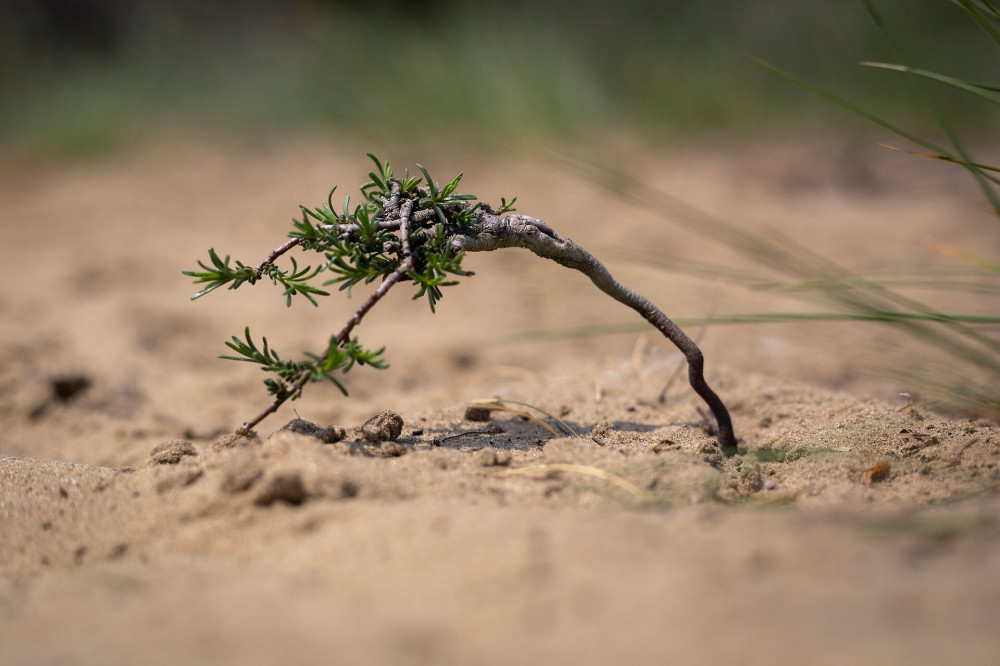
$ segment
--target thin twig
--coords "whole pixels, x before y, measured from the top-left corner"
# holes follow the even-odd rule
[[[276,259],[298,245],[302,240],[298,238],[293,238],[276,248],[259,263],[255,268],[258,275],[262,274],[267,266],[273,264]]]
[[[401,279],[407,275],[414,263],[409,240],[409,219],[412,212],[413,202],[409,200],[398,206],[399,193],[394,189],[393,191],[399,210],[399,219],[392,221],[393,226],[400,230],[404,258],[397,268],[385,278],[381,284],[359,308],[335,337],[336,346],[342,345],[348,338],[353,328],[359,324],[367,312]],[[289,389],[277,395],[270,405],[253,419],[244,423],[241,430],[248,433],[265,418],[276,411],[285,402],[298,396],[310,378],[310,373],[304,371],[291,385]],[[272,251],[257,268],[258,274],[267,265],[286,252],[299,244],[300,239],[292,239]],[[329,346],[319,358],[320,365],[329,358]],[[339,231],[341,226],[348,227],[357,225],[335,225]]]
[[[484,429],[482,430],[470,430],[440,438],[435,439],[434,442],[437,445],[450,440],[470,435],[491,435],[498,434],[497,430]]]
[[[386,277],[380,285],[360,307],[348,321],[344,327],[335,337],[337,347],[345,342],[353,329],[357,326],[368,311],[387,293],[389,289],[405,276],[412,267],[413,262],[412,257],[407,257],[393,272]],[[273,402],[264,410],[251,420],[243,424],[239,432],[248,433],[265,418],[276,411],[283,404],[290,399],[298,396],[309,379],[309,373],[303,373],[291,386],[288,390],[277,396]],[[329,348],[320,356],[319,363],[324,362],[329,357]]]
[[[471,407],[493,411],[502,411],[510,413],[523,418],[540,426],[546,430],[555,437],[559,437],[560,433],[539,418],[526,411],[514,408],[504,404],[504,401],[496,399],[481,399],[469,401],[468,406]]]
[[[301,243],[302,238],[292,238],[276,248],[259,263],[255,268],[258,275],[262,275],[266,267],[272,264],[280,257]],[[340,224],[322,225],[317,228],[327,231],[335,230],[339,233],[348,235],[359,232],[360,228],[359,225],[352,223]],[[378,222],[378,230],[393,231],[400,228],[400,219],[394,219],[392,220]]]

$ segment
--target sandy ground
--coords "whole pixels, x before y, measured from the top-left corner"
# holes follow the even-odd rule
[[[0,242],[4,259],[0,309],[0,664],[629,663],[995,664],[1000,657],[1000,429],[988,420],[939,415],[896,394],[920,388],[873,377],[874,355],[888,348],[920,361],[925,351],[870,325],[715,327],[703,339],[710,380],[732,409],[742,453],[727,459],[717,451],[698,399],[679,382],[662,406],[655,399],[680,356],[650,332],[507,345],[502,338],[527,331],[633,320],[634,316],[561,267],[514,250],[466,260],[477,275],[445,295],[436,316],[398,292],[366,319],[358,334],[367,346],[388,345],[389,371],[352,370],[349,400],[320,385],[261,425],[256,441],[225,436],[267,403],[257,369],[216,359],[226,339],[247,324],[286,356],[319,346],[358,304],[341,298],[291,308],[267,285],[190,302],[193,286],[180,274],[213,247],[254,264],[281,240],[298,203],[318,204],[333,183],[349,191],[368,169],[362,146],[346,141],[296,139],[243,145],[178,142],[75,162],[9,157],[0,161]],[[923,233],[1000,257],[1000,243],[968,182],[946,167],[861,146],[719,144],[644,153],[634,166],[672,193],[754,231],[774,227],[860,270],[904,264],[922,269],[949,261],[910,242]],[[423,160],[439,178],[464,169],[467,188],[490,201],[517,194],[520,211],[542,218],[598,255],[612,245],[735,264],[732,254],[532,161],[440,150],[381,153],[399,167]],[[728,285],[645,268],[633,262],[608,262],[614,273],[678,317],[790,307]],[[467,401],[496,396],[531,403],[560,418],[579,436],[554,437],[538,424],[501,412],[488,423],[463,419]],[[352,436],[352,428],[388,408],[406,423],[397,442],[371,444]],[[334,444],[277,429],[297,415],[321,425],[342,424],[350,437]]]

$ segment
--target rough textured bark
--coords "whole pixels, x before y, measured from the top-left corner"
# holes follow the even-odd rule
[[[389,179],[390,189],[378,212],[377,225],[381,231],[399,231],[398,240],[384,242],[382,253],[399,253],[399,264],[383,276],[381,284],[355,313],[335,339],[336,345],[343,345],[366,314],[393,286],[409,278],[427,285],[427,277],[422,273],[421,262],[428,258],[427,252],[444,253],[435,257],[438,261],[455,259],[459,252],[481,252],[513,247],[525,248],[537,255],[583,273],[602,291],[637,312],[676,346],[686,357],[690,385],[709,407],[718,423],[718,442],[726,452],[736,451],[737,443],[728,409],[704,379],[704,358],[697,344],[648,299],[618,282],[601,262],[570,239],[559,235],[543,221],[524,215],[499,216],[486,204],[470,205],[464,196],[451,203],[440,203],[415,211],[417,196],[424,206],[434,192],[422,189],[404,193],[399,182]],[[301,372],[287,389],[277,393],[271,405],[243,426],[243,431],[249,431],[286,401],[297,397],[312,375],[309,368]],[[275,281],[281,279],[270,272],[276,259],[302,243],[294,237],[273,250],[255,269],[255,282],[267,274]],[[344,222],[322,226],[323,231],[334,231],[340,241],[358,240],[360,226],[343,218]],[[207,273],[187,272],[203,282],[223,279],[221,284],[238,276],[228,273],[214,273],[205,265]],[[430,244],[444,233],[449,245]],[[456,272],[457,262],[453,267],[436,269]],[[320,364],[328,359],[328,352],[319,358]]]
[[[550,259],[562,265],[582,272],[603,292],[634,310],[655,327],[683,353],[688,363],[689,384],[710,408],[718,424],[718,441],[724,450],[735,451],[737,444],[730,415],[723,402],[704,379],[704,357],[697,344],[648,299],[618,282],[598,259],[568,238],[561,236],[542,221],[524,215],[496,216],[487,210],[480,213],[478,225],[468,233],[453,237],[452,246],[455,251],[480,252],[512,247],[526,248],[541,257]]]

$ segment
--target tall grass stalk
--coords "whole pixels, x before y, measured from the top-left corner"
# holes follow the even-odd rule
[[[705,262],[669,261],[618,248],[618,254],[634,262],[724,280],[752,289],[765,290],[804,300],[819,312],[738,313],[711,316],[711,324],[793,323],[807,321],[862,321],[892,326],[915,344],[913,354],[905,362],[883,369],[892,376],[923,389],[932,399],[978,413],[1000,418],[1000,339],[985,326],[1000,324],[1000,316],[946,312],[902,293],[902,289],[927,288],[998,295],[996,261],[939,241],[925,240],[924,246],[963,262],[962,281],[899,277],[891,279],[864,276],[834,262],[813,249],[779,233],[754,233],[689,205],[661,189],[610,164],[559,152],[546,155],[546,161],[631,205],[731,249],[753,262],[757,268],[748,272]],[[1000,214],[996,168],[976,162],[925,83],[931,80],[969,93],[992,104],[1000,101],[1000,87],[960,79],[914,68],[869,0],[862,1],[900,64],[866,62],[860,64],[907,75],[921,102],[948,140],[947,149],[865,109],[763,61],[758,62],[803,87],[932,152],[931,157],[953,162],[971,172],[994,214]],[[1000,47],[1000,12],[985,0],[954,0],[996,43]],[[535,337],[573,336],[633,330],[621,324],[530,334]],[[693,325],[699,320],[678,321]]]

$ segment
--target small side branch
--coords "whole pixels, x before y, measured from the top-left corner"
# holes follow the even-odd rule
[[[276,248],[263,259],[254,269],[259,276],[263,274],[266,268],[271,265],[280,257],[301,243],[302,238],[292,238]],[[338,234],[348,235],[357,233],[360,229],[359,225],[352,223],[331,225],[323,225],[318,228],[327,231],[336,230]],[[378,222],[378,229],[384,231],[394,231],[400,229],[401,220],[399,219]],[[412,203],[407,202],[410,206],[412,210]]]
[[[301,239],[297,238],[293,238],[276,248],[261,261],[255,268],[258,276],[262,275],[264,271],[269,265],[273,264],[275,260],[293,248],[299,245]]]
[[[521,215],[500,216],[514,209],[505,199],[497,210],[472,195],[455,193],[463,174],[440,186],[420,164],[421,177],[393,178],[390,166],[369,155],[377,167],[361,190],[364,200],[351,211],[346,199],[343,215],[333,213],[329,195],[324,209],[302,208],[303,220],[296,220],[289,238],[252,267],[237,261],[235,268],[210,249],[211,266],[199,261],[200,271],[183,271],[205,287],[193,297],[197,298],[226,285],[234,289],[245,283],[254,284],[265,276],[284,287],[288,304],[297,293],[316,304],[314,297],[330,295],[310,281],[329,269],[338,275],[326,284],[343,282],[342,288],[382,278],[379,287],[362,303],[337,334],[330,338],[321,356],[308,354],[309,360],[283,360],[264,343],[263,352],[255,346],[247,329],[245,342],[236,337],[226,344],[239,355],[223,357],[257,363],[275,376],[264,381],[273,400],[268,407],[241,427],[248,432],[287,401],[298,398],[308,382],[328,379],[343,389],[334,372],[345,372],[355,363],[384,367],[379,352],[365,351],[351,334],[367,314],[400,280],[411,279],[417,288],[416,298],[426,295],[432,312],[444,286],[455,284],[451,277],[472,275],[461,268],[463,253],[520,247],[582,273],[608,295],[636,311],[682,351],[687,362],[690,385],[709,406],[718,424],[718,440],[724,450],[733,451],[737,444],[727,407],[704,380],[704,359],[698,345],[649,300],[618,282],[601,262],[571,240],[561,236],[541,220]],[[296,247],[320,253],[327,259],[315,267],[299,268],[294,258],[289,272],[279,269],[274,262]]]
[[[406,257],[394,271],[386,277],[380,285],[352,316],[334,339],[337,346],[342,345],[349,337],[354,328],[361,323],[362,319],[387,293],[394,285],[404,278],[413,265],[412,257]],[[310,378],[309,373],[303,373],[286,391],[276,397],[270,405],[252,419],[244,423],[239,432],[248,433],[258,424],[271,414],[277,411],[285,402],[298,396]],[[329,355],[329,350],[320,355],[319,363],[326,361]]]

